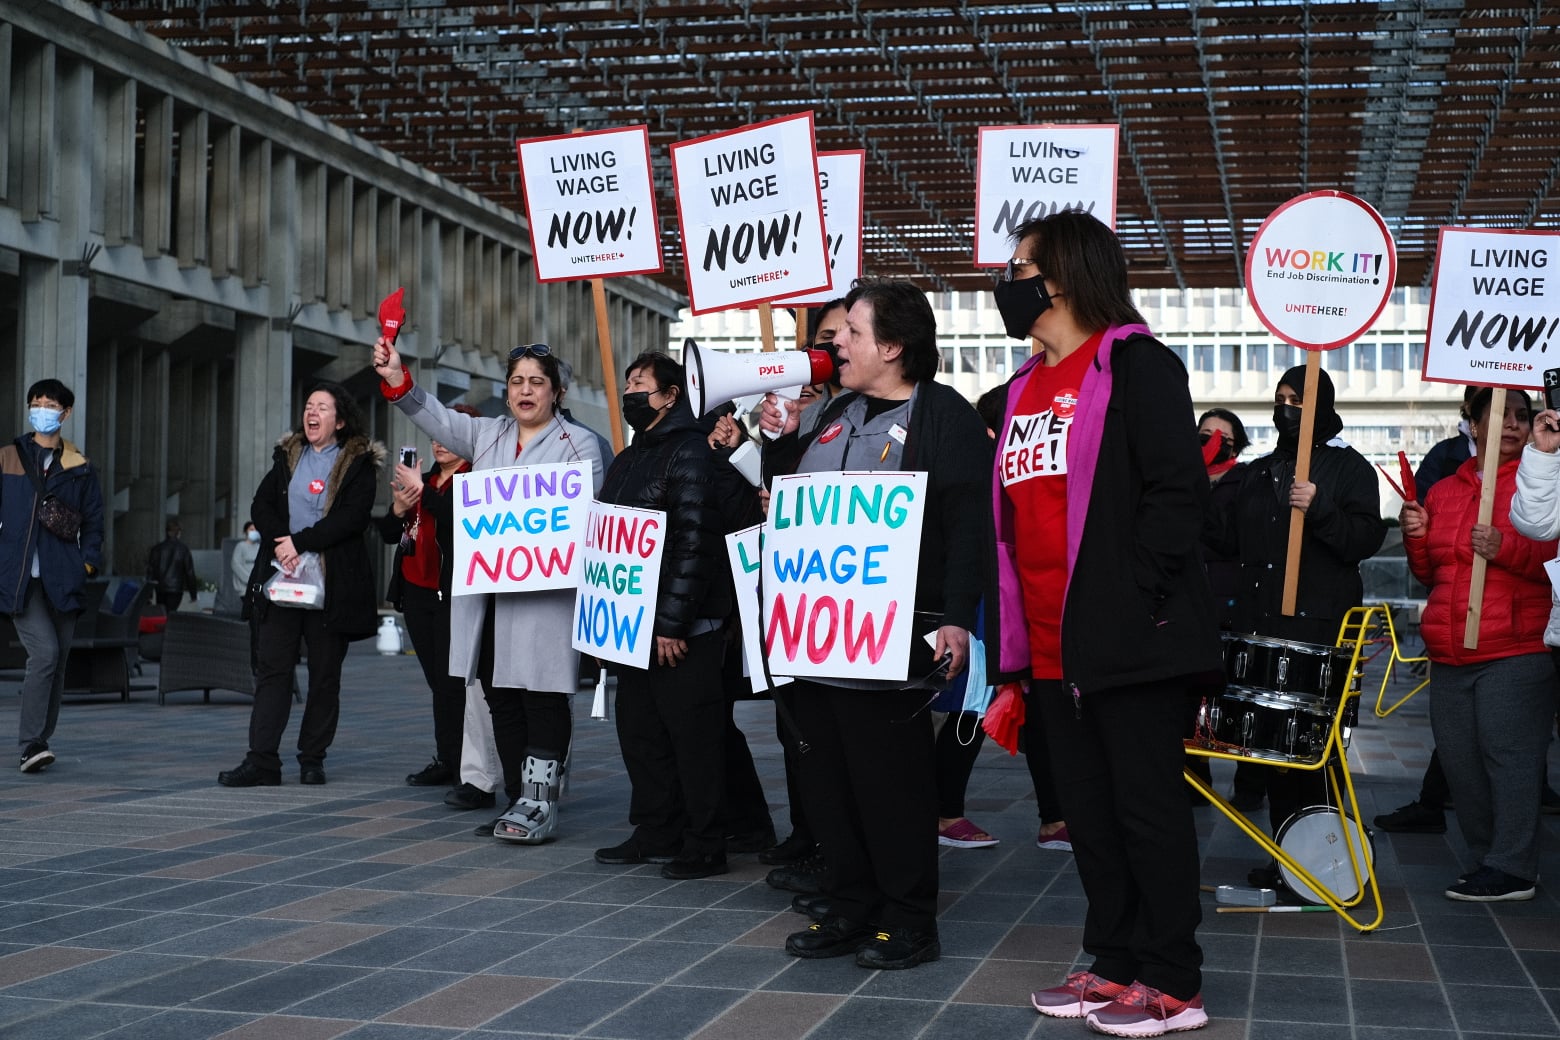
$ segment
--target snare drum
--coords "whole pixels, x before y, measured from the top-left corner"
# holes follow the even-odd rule
[[[1218,698],[1204,698],[1200,711],[1197,730],[1208,748],[1228,747],[1242,756],[1289,764],[1314,764],[1321,761],[1325,752],[1332,724],[1333,708],[1320,698],[1231,685]]]
[[[1312,806],[1292,815],[1279,829],[1276,838],[1279,848],[1320,882],[1339,903],[1348,904],[1361,894],[1349,853],[1349,839],[1359,843],[1361,831],[1351,819],[1329,806]],[[1313,904],[1326,902],[1292,870],[1280,862],[1279,867],[1282,880],[1298,898]],[[1365,832],[1363,847],[1359,848],[1361,877],[1368,880],[1373,864],[1373,844],[1369,832]]]
[[[1350,688],[1352,649],[1259,636],[1229,635],[1224,642],[1227,680],[1233,685],[1289,693],[1308,694],[1335,702]]]

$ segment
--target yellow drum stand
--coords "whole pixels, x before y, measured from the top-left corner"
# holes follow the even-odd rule
[[[1379,718],[1385,718],[1400,707],[1421,690],[1430,682],[1430,664],[1427,656],[1407,657],[1402,655],[1390,604],[1383,603],[1373,610],[1381,610],[1386,638],[1390,641],[1391,652],[1379,689],[1374,713]],[[1386,689],[1393,676],[1397,664],[1410,665],[1423,662],[1426,666],[1423,679],[1406,694],[1389,706],[1383,707]]]
[[[1351,703],[1360,697],[1361,655],[1373,626],[1382,624],[1382,614],[1388,631],[1392,632],[1390,610],[1383,605],[1352,608],[1344,617],[1335,646],[1351,651],[1347,689],[1332,714],[1331,727],[1318,762],[1275,761],[1235,751],[1220,750],[1187,740],[1187,754],[1271,767],[1308,771],[1325,770],[1333,804],[1345,806],[1340,831],[1355,883],[1355,894],[1343,900],[1247,817],[1190,770],[1183,771],[1186,781],[1290,873],[1308,886],[1322,902],[1360,932],[1370,932],[1382,924],[1384,910],[1349,768],[1342,731]],[[1368,894],[1375,915],[1366,923],[1355,916],[1355,909],[1365,904]],[[1395,632],[1392,636],[1394,660],[1398,660]],[[1337,769],[1326,768],[1336,762]]]

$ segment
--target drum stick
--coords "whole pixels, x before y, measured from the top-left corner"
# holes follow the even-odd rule
[[[1302,414],[1294,480],[1298,482],[1308,482],[1311,458],[1311,446],[1315,428],[1316,409],[1315,405],[1320,373],[1320,351],[1308,350],[1302,396]],[[1299,568],[1305,516],[1304,511],[1292,506],[1281,602],[1281,615],[1288,617],[1294,616],[1297,602]]]
[[[1477,523],[1487,526],[1492,519],[1505,405],[1506,387],[1494,387],[1485,420],[1484,438],[1478,448],[1482,477]],[[1464,648],[1475,649],[1478,645],[1487,562],[1485,558],[1474,553],[1469,595],[1469,605],[1463,642]]]
[[[1216,913],[1287,913],[1320,912],[1331,911],[1330,907],[1323,905],[1276,905],[1272,906],[1220,906],[1216,908]]]

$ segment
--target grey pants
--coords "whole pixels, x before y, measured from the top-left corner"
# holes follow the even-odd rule
[[[1549,653],[1520,655],[1475,665],[1454,666],[1436,663],[1431,689],[1430,716],[1437,749],[1455,803],[1457,821],[1474,862],[1528,881],[1536,880],[1541,796],[1547,746],[1555,712],[1556,670]]]
[[[69,647],[79,611],[60,612],[50,604],[40,579],[30,579],[23,609],[10,616],[28,658],[21,687],[18,742],[19,749],[24,752],[33,743],[47,744],[55,729],[65,680],[65,668]]]

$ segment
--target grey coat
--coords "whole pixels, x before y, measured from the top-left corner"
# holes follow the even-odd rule
[[[541,592],[456,596],[451,601],[449,674],[475,682],[484,617],[490,601],[495,612],[494,685],[548,692],[572,692],[577,686],[578,653],[571,648],[575,592],[571,589]],[[595,436],[588,429],[557,417],[555,423],[534,438],[516,459],[517,423],[513,417],[480,418],[449,410],[420,386],[394,403],[413,424],[455,454],[470,460],[474,471],[523,465],[589,460],[593,466],[593,491],[600,490],[605,468]]]

